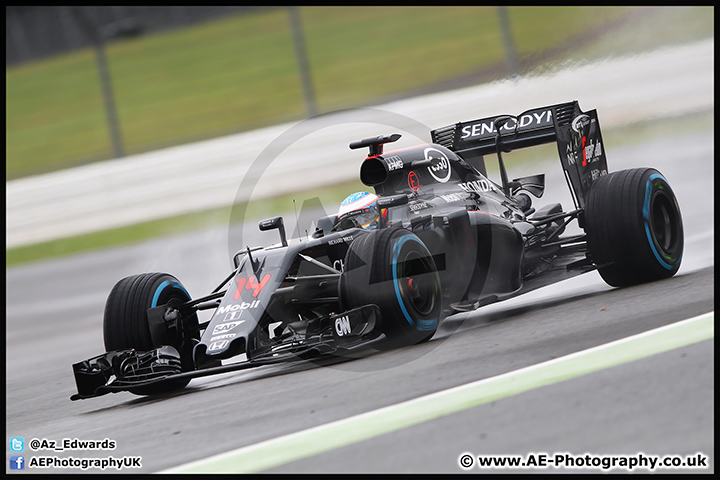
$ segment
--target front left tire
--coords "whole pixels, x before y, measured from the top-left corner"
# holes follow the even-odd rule
[[[140,351],[150,351],[163,345],[154,344],[150,331],[147,313],[147,309],[164,305],[174,299],[183,303],[191,299],[186,289],[174,276],[164,273],[146,273],[127,277],[119,281],[112,289],[106,302],[103,324],[103,332],[106,351],[133,349]],[[168,335],[170,346],[174,347],[180,354],[183,371],[193,370],[192,351],[194,344],[190,332],[198,323],[197,314],[193,313],[191,317],[181,320],[179,329]],[[131,392],[140,395],[150,395],[168,392],[182,388],[189,384],[189,378],[165,381],[150,385],[130,389]]]

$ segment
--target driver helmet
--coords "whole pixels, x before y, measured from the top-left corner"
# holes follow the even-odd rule
[[[377,195],[367,192],[358,192],[349,196],[342,201],[337,216],[337,223],[347,218],[353,218],[362,228],[367,229],[377,228],[379,221],[379,215],[376,206]]]

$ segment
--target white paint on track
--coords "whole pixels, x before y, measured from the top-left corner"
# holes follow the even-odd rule
[[[573,378],[713,338],[714,334],[714,312],[708,313],[534,365],[489,378],[483,379],[308,429],[268,440],[159,472],[164,473],[250,473],[262,471],[279,465],[356,443],[486,403]]]
[[[390,128],[382,122],[394,122],[393,114],[399,114],[426,125],[431,129],[466,120],[499,114],[517,114],[528,109],[574,100],[585,110],[597,109],[602,125],[607,128],[655,118],[681,115],[714,108],[714,39],[663,49],[637,56],[608,59],[590,64],[575,65],[556,71],[387,103],[376,108],[389,113],[386,118],[377,118],[377,125],[357,123],[351,112],[333,114],[338,126],[319,130],[286,150],[267,170],[251,195],[254,201],[284,192],[316,188],[356,178],[364,153],[347,150],[348,142],[369,136],[399,131],[406,134],[397,145],[403,148],[419,141],[399,127]],[[291,123],[258,130],[11,181],[6,183],[6,247],[10,248],[192,212],[230,205],[237,199],[248,199],[238,188],[252,163],[271,142],[295,124]],[[420,141],[429,141],[429,132]]]

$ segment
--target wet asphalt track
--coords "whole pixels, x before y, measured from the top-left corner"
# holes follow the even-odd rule
[[[6,434],[31,439],[113,439],[118,448],[103,452],[24,452],[27,459],[44,454],[76,458],[142,456],[142,472],[153,472],[318,425],[555,358],[714,310],[713,134],[710,130],[680,137],[649,140],[637,146],[607,147],[610,170],[651,165],[663,172],[677,193],[685,222],[686,251],[680,273],[670,280],[624,289],[609,289],[594,272],[509,301],[448,319],[429,343],[332,366],[275,366],[195,380],[180,394],[151,399],[120,393],[74,403],[68,398],[75,391],[70,364],[102,353],[102,312],[106,295],[119,278],[144,271],[166,271],[179,277],[194,296],[210,291],[228,273],[227,230],[216,229],[7,270]],[[576,454],[709,454],[714,471],[714,344],[710,340],[489,403],[383,436],[273,468],[275,472],[460,472],[459,454],[515,454],[569,452]],[[536,170],[514,174],[547,172],[549,189],[539,204],[561,201],[567,207],[570,201],[556,162]],[[245,238],[250,245],[268,241],[264,234],[247,232]]]

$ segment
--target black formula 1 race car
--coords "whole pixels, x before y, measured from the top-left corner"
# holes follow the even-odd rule
[[[380,136],[350,143],[350,149],[370,148],[360,168],[360,180],[378,195],[373,207],[378,223],[366,229],[353,214],[319,218],[313,235],[287,241],[282,216],[259,222],[259,230],[279,230],[280,243],[267,247],[245,248],[233,255],[234,271],[209,295],[193,299],[175,277],[160,272],[135,275],[120,280],[108,295],[104,315],[104,342],[107,353],[73,365],[78,393],[70,398],[83,399],[121,390],[148,396],[184,387],[192,378],[269,364],[328,355],[341,356],[408,345],[430,340],[444,317],[505,299],[596,269],[608,284],[620,287],[666,278],[678,272],[683,250],[683,226],[677,200],[666,178],[651,167],[609,173],[596,110],[583,112],[576,101],[527,111],[517,116],[497,116],[451,125],[431,131],[432,143],[383,153],[383,145],[399,140],[400,134]],[[567,212],[557,203],[534,209],[530,196],[540,198],[544,190],[544,174],[509,180],[502,154],[511,150],[555,142],[575,207]],[[487,178],[484,156],[496,154],[501,180],[499,184]],[[569,223],[576,220],[582,234],[563,235]],[[197,311],[214,310],[210,320],[199,324]]]

